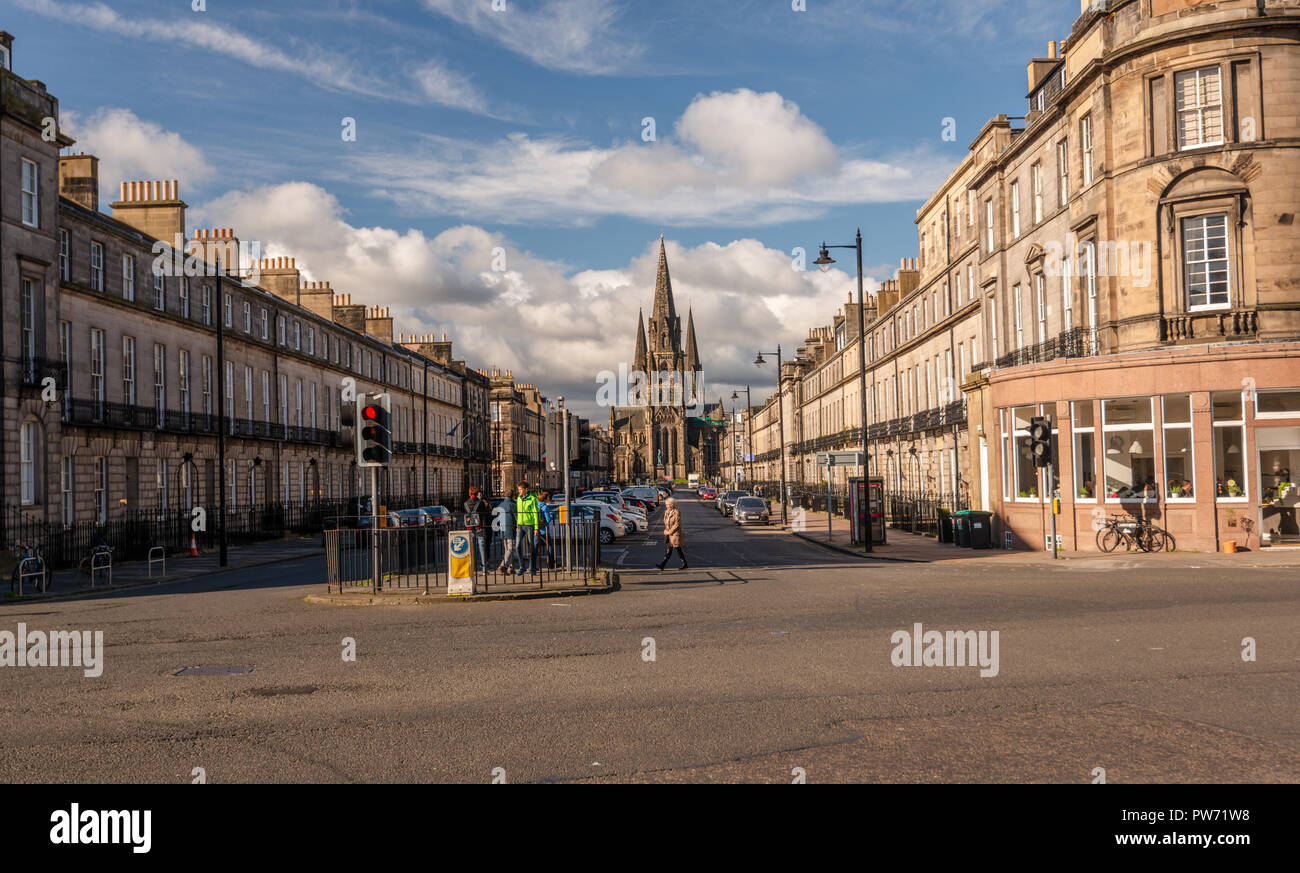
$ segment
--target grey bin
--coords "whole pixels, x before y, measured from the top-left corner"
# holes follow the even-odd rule
[[[970,547],[970,533],[967,518],[965,512],[954,513],[952,518],[954,534],[953,544],[958,547]]]
[[[993,547],[992,526],[993,513],[984,511],[969,510],[965,512],[968,531],[969,547],[973,549],[987,549]]]

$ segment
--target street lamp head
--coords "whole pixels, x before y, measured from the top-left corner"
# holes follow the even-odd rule
[[[734,401],[738,400],[738,392],[734,390],[731,399]]]
[[[761,351],[757,356],[754,362],[755,366],[762,367],[766,362]]]
[[[827,272],[832,264],[837,263],[834,259],[830,257],[828,249],[823,241],[819,254],[819,258],[812,263],[818,266],[823,273]]]

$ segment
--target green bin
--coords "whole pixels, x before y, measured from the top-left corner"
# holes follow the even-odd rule
[[[966,511],[960,511],[953,514],[952,519],[954,531],[954,545],[958,547],[970,547],[970,535]]]

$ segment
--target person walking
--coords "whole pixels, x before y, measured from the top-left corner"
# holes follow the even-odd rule
[[[538,573],[537,561],[537,530],[540,520],[540,513],[537,495],[529,490],[528,482],[519,482],[516,487],[517,495],[515,500],[516,522],[516,532],[515,551],[518,556],[519,568],[516,572],[516,576],[524,576],[525,564],[531,576]]]
[[[515,500],[508,496],[501,501],[503,555],[501,564],[498,568],[498,572],[504,574],[510,574],[512,565],[517,563],[515,552],[515,546],[517,525]]]
[[[477,566],[480,571],[487,572],[487,541],[491,520],[491,507],[481,496],[481,490],[476,486],[469,486],[468,491],[468,500],[463,504],[465,515],[465,526],[474,538],[476,545],[479,562]]]
[[[551,492],[541,492],[538,506],[540,515],[538,530],[538,555],[539,563],[544,556],[547,568],[555,569],[555,557],[550,532],[551,525],[556,521],[557,512],[550,506]]]
[[[682,549],[683,535],[680,513],[677,507],[675,498],[670,497],[665,500],[664,525],[664,530],[666,549],[663,559],[656,567],[662,572],[674,549],[675,549],[681,562],[680,570],[688,569],[687,559]]]

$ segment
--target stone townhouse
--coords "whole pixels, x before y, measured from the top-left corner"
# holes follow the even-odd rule
[[[542,460],[546,406],[545,397],[531,384],[514,382],[512,370],[495,368],[484,375],[490,379],[490,422],[493,460],[492,487],[496,494],[513,494],[517,483],[525,481],[534,486],[542,482],[543,464]]]
[[[999,114],[981,129],[960,164],[917,213],[918,257],[878,290],[867,331],[870,466],[892,492],[957,494],[964,505],[993,509],[999,516],[999,544],[1045,549],[1053,495],[1062,499],[1058,533],[1063,549],[1094,549],[1097,521],[1113,513],[1149,518],[1173,533],[1180,548],[1295,541],[1300,428],[1300,235],[1295,221],[1300,192],[1300,3],[1295,0],[1083,0],[1071,34],[1028,63],[1029,107],[1023,119]],[[855,315],[847,308],[829,328],[816,328],[783,378],[789,477],[810,479],[809,453],[858,446]],[[1028,453],[1028,421],[1038,414],[1051,420],[1055,437],[1053,476],[1035,467]],[[774,398],[755,417],[757,451],[765,454],[762,479],[778,479]]]
[[[358,392],[387,391],[392,397],[394,464],[383,472],[382,493],[409,500],[453,498],[461,492],[470,462],[487,471],[486,379],[480,379],[467,412],[464,368],[450,361],[450,343],[442,361],[393,340],[393,320],[387,309],[355,303],[323,282],[305,282],[292,258],[260,258],[228,228],[190,229],[178,181],[124,181],[110,217],[99,210],[98,162],[93,155],[58,155],[73,143],[66,136],[41,133],[57,129],[58,103],[39,82],[29,82],[0,69],[0,173],[0,247],[3,251],[3,409],[0,474],[5,503],[28,518],[53,522],[105,521],[124,511],[213,506],[223,480],[228,506],[343,499],[363,488],[352,455],[341,448],[339,413],[344,380],[353,380]],[[483,424],[469,443],[460,438],[467,413]],[[226,466],[217,466],[217,428],[225,429]]]

